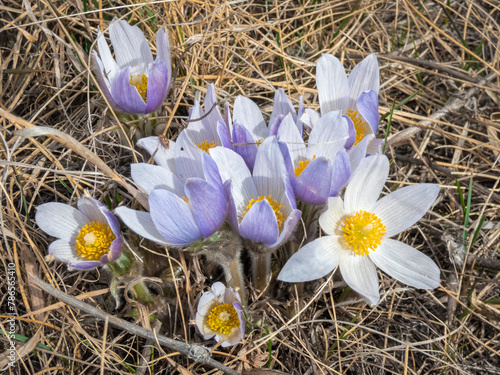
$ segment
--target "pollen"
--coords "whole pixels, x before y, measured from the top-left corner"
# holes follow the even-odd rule
[[[310,161],[314,160],[316,157],[316,155],[315,154],[311,160],[301,161],[299,161],[299,165],[295,168],[294,172],[296,177],[299,177],[308,165],[309,165]]]
[[[260,196],[256,199],[250,199],[249,203],[246,207],[246,209],[243,213],[243,216],[248,212],[254,203],[261,201],[265,199],[268,201],[272,208],[276,216],[277,223],[279,228],[281,229],[284,222],[284,217],[283,213],[284,205],[280,203],[279,203],[275,200],[273,200],[271,195],[267,195],[269,196]]]
[[[262,144],[261,143],[265,140],[265,138],[261,138],[257,140],[256,143],[258,147]]]
[[[354,215],[346,218],[342,223],[342,230],[347,246],[355,253],[363,256],[368,255],[370,250],[375,250],[381,243],[383,238],[386,233],[386,227],[378,217],[372,213],[361,210]]]
[[[197,145],[198,148],[206,152],[207,154],[209,149],[216,147],[215,143],[213,141],[209,143],[208,140],[206,141],[201,143]]]
[[[148,78],[145,74],[139,75],[140,74],[136,75],[132,75],[131,74],[129,83],[134,86],[135,86],[145,103],[146,101],[147,103],[147,94]]]
[[[185,201],[187,203],[189,203],[189,198],[185,197],[187,196],[182,196],[181,199]]]
[[[357,145],[368,133],[368,125],[362,118],[358,111],[348,110],[347,115],[352,121],[354,125],[356,132],[356,138],[354,143],[353,146]]]
[[[240,321],[239,317],[235,308],[232,304],[224,303],[226,304],[218,304],[213,308],[208,316],[207,323],[210,328],[215,332],[221,335],[227,335],[231,333],[240,326]]]
[[[104,224],[99,221],[92,221],[82,228],[76,238],[76,242],[75,246],[79,256],[87,260],[100,260],[101,257],[109,252],[111,244],[116,238],[116,237],[109,226]]]

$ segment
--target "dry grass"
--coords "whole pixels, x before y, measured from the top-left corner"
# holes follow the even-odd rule
[[[217,84],[220,103],[233,103],[236,95],[244,94],[257,102],[270,115],[274,90],[282,86],[296,105],[301,94],[307,107],[318,108],[314,66],[321,53],[334,53],[350,70],[366,53],[377,52],[381,69],[380,114],[387,115],[393,105],[404,104],[394,110],[386,154],[391,158],[391,173],[387,187],[391,189],[418,182],[434,182],[443,186],[439,201],[417,226],[405,232],[400,238],[435,259],[442,271],[442,287],[429,292],[407,288],[381,273],[382,302],[373,309],[335,278],[307,284],[300,303],[288,285],[274,283],[266,296],[250,290],[246,342],[229,350],[215,349],[214,358],[240,371],[261,367],[296,374],[498,374],[500,362],[500,293],[498,272],[500,228],[499,142],[500,6],[499,1],[316,1],[154,1],[149,3],[100,0],[33,1],[3,0],[0,4],[1,92],[1,181],[2,281],[9,262],[15,264],[17,282],[16,321],[20,360],[5,373],[32,374],[121,374],[214,373],[211,369],[182,357],[155,349],[148,355],[146,340],[110,326],[41,293],[27,281],[29,272],[93,305],[149,328],[150,322],[142,314],[131,316],[133,304],[115,311],[105,273],[72,271],[62,264],[45,261],[50,239],[33,222],[36,205],[53,200],[73,204],[86,188],[98,199],[115,207],[121,202],[140,206],[123,184],[129,177],[129,164],[145,157],[118,129],[115,117],[105,106],[88,68],[98,26],[105,28],[113,16],[139,23],[153,47],[157,27],[169,29],[174,64],[178,69],[174,87],[159,118],[159,131],[172,136],[187,124],[185,119],[197,89],[204,92],[208,83]],[[160,259],[147,275],[163,277],[167,284],[152,311],[157,313],[163,335],[193,343],[202,341],[192,323],[196,299],[213,281],[221,279],[220,271],[199,258],[143,243],[147,259],[154,256]],[[119,183],[89,159],[54,139],[41,136],[27,139],[14,136],[14,131],[34,125],[51,127],[74,137],[80,144],[100,158],[123,183]],[[460,242],[464,228],[464,217],[455,181],[459,182],[467,200],[469,179],[473,178],[467,237],[467,261],[457,263],[453,241]],[[181,272],[174,283],[168,273],[177,266]],[[5,326],[7,301],[4,293],[2,322]],[[388,115],[381,123],[380,138],[387,126]],[[279,251],[275,259],[277,265],[285,261]],[[8,362],[4,353],[0,358],[1,368]],[[0,342],[7,348],[9,343],[3,335]]]

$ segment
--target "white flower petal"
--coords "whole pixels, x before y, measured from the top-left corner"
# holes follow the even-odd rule
[[[438,184],[423,184],[423,183],[402,188],[393,192],[376,202],[371,211],[379,218],[386,227],[386,237],[391,237],[410,227],[423,217],[437,198],[440,188]]]
[[[358,64],[355,67],[351,72],[348,79],[349,91],[349,109],[356,109],[356,101],[362,92],[373,90],[378,94],[380,85],[379,80],[379,68],[377,59],[375,54],[370,54]]]
[[[231,182],[231,193],[233,197],[237,211],[239,212],[245,208],[251,198],[257,198],[257,191],[251,175],[242,157],[235,152],[229,149],[221,147],[217,147],[209,150],[210,154],[217,164],[223,182],[230,180]]]
[[[235,99],[233,114],[233,121],[242,125],[251,133],[255,140],[265,138],[270,134],[259,107],[252,100],[240,95]]]
[[[184,185],[175,174],[160,166],[143,163],[135,163],[131,165],[131,176],[135,183],[145,190],[149,194],[154,189],[158,188],[168,190],[181,197],[184,195]]]
[[[164,245],[168,245],[167,244],[154,225],[150,215],[148,212],[144,212],[133,210],[126,207],[122,206],[115,209],[115,214],[124,222],[126,226],[139,235],[154,242]]]
[[[96,200],[88,197],[83,197],[78,200],[77,204],[78,210],[84,214],[87,218],[87,222],[92,221],[99,221],[103,224],[107,224],[108,222],[107,218],[102,212],[98,205]]]
[[[374,155],[364,159],[361,163],[356,174],[349,182],[344,195],[344,205],[346,213],[350,214],[362,210],[370,211],[380,194],[388,176],[389,170],[389,159],[384,155]]]
[[[109,46],[104,36],[98,28],[97,44],[99,55],[102,62],[102,67],[105,74],[109,81],[112,81],[117,74],[119,70],[118,66],[116,62],[112,56]]]
[[[137,143],[138,145],[147,150],[150,155],[152,155],[155,161],[158,165],[170,170],[172,173],[176,173],[175,164],[175,150],[176,144],[173,140],[168,140],[168,144],[165,146],[160,140],[159,136],[152,136],[150,137],[141,138]]]
[[[282,181],[282,177],[287,173],[284,160],[275,137],[269,137],[259,147],[257,154],[253,171],[253,179],[259,196],[266,196],[271,195],[273,199],[285,203],[282,199],[282,196],[284,198],[285,187]]]
[[[126,21],[122,20],[118,21],[114,20],[110,23],[109,32],[113,46],[117,63],[121,70],[129,65],[131,69],[131,75],[142,74],[147,74],[149,65],[153,62],[152,54],[149,46],[141,30],[136,26],[129,25]]]
[[[291,115],[287,115],[282,121],[279,127],[277,135],[279,140],[286,143],[294,166],[298,165],[298,160],[305,160],[306,156],[306,148],[302,136],[299,131]]]
[[[348,94],[349,90],[347,76],[343,66],[337,58],[330,54],[323,54],[318,62],[316,72],[316,80],[320,105],[321,113],[323,115],[331,111],[340,110],[347,113]]]
[[[440,270],[434,261],[424,254],[414,248],[399,241],[389,239],[385,239],[377,249],[369,254],[372,261],[383,271],[400,282],[413,287],[421,289],[432,289],[437,288],[440,284]]]
[[[345,282],[355,291],[361,295],[374,305],[378,304],[380,298],[378,277],[375,265],[368,256],[358,255],[349,250],[345,250],[342,254],[340,261],[340,270]]]
[[[321,116],[318,112],[311,109],[305,109],[304,114],[300,117],[300,121],[305,125],[311,129],[316,125],[319,120]]]
[[[319,216],[319,223],[323,231],[329,235],[340,235],[339,230],[341,226],[342,219],[345,215],[344,207],[343,203],[342,198],[338,197],[330,197],[327,202],[328,206],[327,210]]]
[[[307,244],[291,257],[285,265],[278,276],[278,280],[289,282],[304,282],[314,280],[323,277],[332,271],[337,267],[343,251],[337,237],[333,236],[323,236]]]
[[[324,157],[330,160],[334,160],[336,153],[343,150],[348,137],[347,120],[342,115],[341,111],[333,111],[322,116],[316,125],[311,131],[308,142],[307,159],[312,160],[313,156],[320,157]]]
[[[52,236],[67,240],[75,237],[83,226],[85,226],[89,221],[85,215],[77,209],[63,203],[51,202],[40,205],[37,209],[35,219],[38,225],[43,231]]]

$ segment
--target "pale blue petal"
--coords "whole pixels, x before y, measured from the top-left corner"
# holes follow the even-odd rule
[[[165,190],[153,190],[149,196],[149,200],[151,218],[158,231],[168,244],[176,246],[185,246],[190,244],[203,237],[192,211],[184,200],[172,193]]]

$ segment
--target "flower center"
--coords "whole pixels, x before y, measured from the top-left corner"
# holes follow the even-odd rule
[[[238,316],[237,312],[235,308],[232,304],[225,303],[216,305],[211,311],[208,317],[207,323],[210,328],[215,332],[219,334],[225,335],[229,334],[240,327],[240,320]]]
[[[296,177],[299,177],[307,166],[309,165],[310,161],[315,159],[317,155],[313,155],[313,158],[310,160],[303,161],[299,161],[299,166],[296,167],[294,171]]]
[[[76,238],[76,242],[75,246],[79,256],[87,260],[100,260],[101,257],[109,252],[111,244],[116,238],[109,225],[105,225],[99,221],[92,221],[82,228]]]
[[[207,141],[201,143],[196,146],[207,153],[209,149],[216,147],[215,143],[213,141],[209,143],[207,139]]]
[[[262,144],[261,143],[265,140],[265,138],[261,138],[257,140],[256,143],[258,147]]]
[[[132,75],[131,74],[129,83],[134,86],[135,86],[145,103],[146,101],[147,103],[147,94],[148,78],[147,76],[143,74],[142,75],[136,74],[138,75]]]
[[[189,198],[185,197],[187,196],[182,196],[181,199],[185,201],[187,203],[189,203]]]
[[[382,239],[386,233],[386,227],[378,217],[372,213],[361,210],[356,213],[356,214],[345,219],[342,223],[342,231],[348,247],[357,254],[363,256],[368,255],[369,250],[375,250],[381,243]]]
[[[272,208],[276,216],[277,223],[280,230],[284,222],[284,216],[282,210],[284,209],[284,205],[272,199],[271,195],[267,195],[269,196],[260,196],[256,199],[250,199],[249,203],[246,207],[246,209],[243,213],[243,216],[248,212],[254,203],[261,201],[265,199],[268,201]]]
[[[352,121],[354,125],[356,132],[356,138],[354,143],[353,146],[357,145],[368,133],[368,123],[364,122],[361,116],[358,111],[348,110],[347,115]]]

